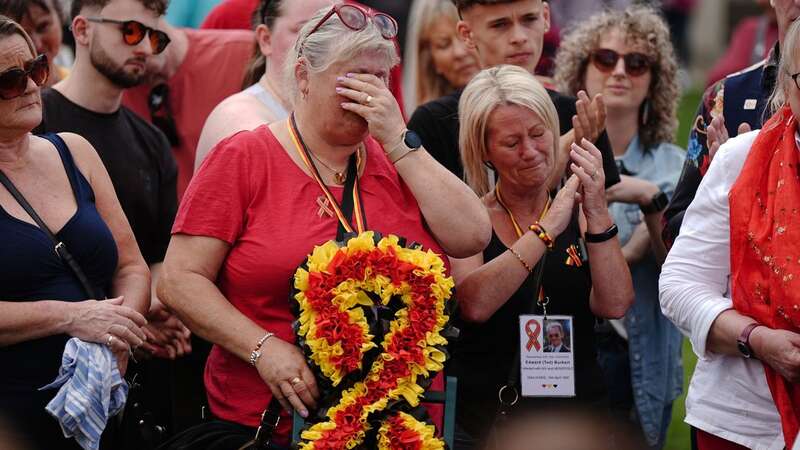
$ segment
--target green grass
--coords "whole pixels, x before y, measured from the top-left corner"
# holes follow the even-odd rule
[[[684,385],[683,394],[673,403],[672,418],[664,448],[666,450],[687,450],[691,448],[690,444],[689,427],[684,421],[685,413],[685,397],[690,379],[695,367],[697,359],[688,340],[684,339],[683,345]],[[678,145],[685,148],[702,92],[695,89],[686,92],[679,103],[678,115],[680,123],[676,141]]]

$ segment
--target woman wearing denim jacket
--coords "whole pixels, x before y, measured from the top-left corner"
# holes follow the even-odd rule
[[[599,359],[604,371],[613,409],[624,418],[635,416],[649,445],[656,449],[663,446],[670,420],[673,400],[679,396],[682,388],[681,334],[661,313],[658,298],[658,279],[665,252],[660,236],[661,214],[678,180],[685,154],[672,142],[677,124],[675,117],[678,98],[676,75],[677,68],[667,26],[654,10],[643,7],[632,7],[624,11],[606,12],[594,16],[577,27],[564,41],[557,59],[556,79],[566,93],[575,93],[584,88],[591,97],[601,93],[607,106],[607,130],[623,182],[607,190],[610,211],[618,227],[623,253],[631,271],[636,299],[621,323],[604,324],[597,328]]]

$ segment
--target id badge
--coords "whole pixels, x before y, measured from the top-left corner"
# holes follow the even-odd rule
[[[520,378],[523,397],[575,397],[575,382],[573,317],[569,316],[556,316],[520,315]]]

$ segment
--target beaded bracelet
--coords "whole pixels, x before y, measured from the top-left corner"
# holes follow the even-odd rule
[[[539,237],[545,245],[548,250],[553,250],[554,246],[554,240],[541,225],[539,222],[535,222],[528,228],[532,231]]]
[[[523,258],[519,253],[512,248],[509,248],[509,250],[520,262],[528,271],[530,273],[532,273],[533,269]]]
[[[257,343],[254,349],[250,355],[249,362],[252,366],[256,366],[257,362],[261,356],[260,350],[264,343],[270,338],[274,336],[274,333],[268,331]]]

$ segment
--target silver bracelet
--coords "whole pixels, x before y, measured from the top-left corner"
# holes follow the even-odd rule
[[[268,331],[257,343],[254,349],[250,355],[249,362],[252,366],[256,366],[257,362],[261,356],[261,352],[260,350],[264,343],[270,338],[274,336],[274,333]]]

